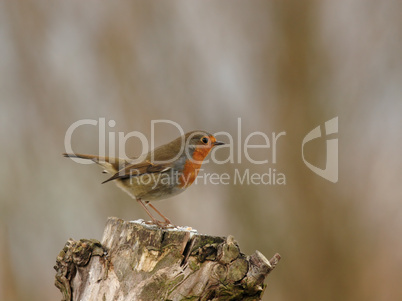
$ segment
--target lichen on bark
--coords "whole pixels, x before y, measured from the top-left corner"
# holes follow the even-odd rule
[[[163,229],[138,221],[126,222],[116,218],[109,218],[101,243],[95,240],[83,240],[77,241],[69,240],[57,258],[56,286],[60,289],[64,300],[160,300],[260,300],[265,288],[264,281],[269,272],[274,268],[280,257],[276,254],[270,263],[258,250],[250,256],[243,254],[233,236],[219,237],[198,234],[195,230],[181,229]]]

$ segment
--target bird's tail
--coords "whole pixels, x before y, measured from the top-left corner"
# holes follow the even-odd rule
[[[117,173],[118,171],[128,164],[130,164],[130,160],[122,159],[123,158],[107,157],[109,156],[103,157],[94,155],[78,154],[63,153],[63,157],[75,158],[92,160],[94,162],[98,164],[104,168],[104,173],[108,173],[113,174]]]

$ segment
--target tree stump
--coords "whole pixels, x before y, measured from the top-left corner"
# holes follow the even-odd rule
[[[69,240],[58,256],[55,268],[57,272],[55,284],[60,290],[64,301],[77,300],[131,300],[153,301],[158,300],[260,300],[266,286],[263,282],[269,272],[273,270],[281,257],[277,253],[269,262],[258,250],[250,256],[242,254],[237,243],[232,236],[224,237],[217,237],[199,234],[194,230],[187,228],[162,229],[155,226],[146,224],[141,220],[129,222],[116,218],[109,218],[103,236],[102,243],[93,239]]]

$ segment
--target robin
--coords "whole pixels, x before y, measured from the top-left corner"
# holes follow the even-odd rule
[[[154,223],[162,227],[172,224],[170,220],[154,207],[150,202],[164,199],[178,194],[184,191],[193,183],[197,176],[203,161],[213,147],[225,144],[217,140],[213,135],[204,131],[192,131],[164,145],[158,147],[142,156],[143,160],[126,159],[110,157],[101,157],[94,155],[72,154],[63,153],[65,157],[88,159],[93,161],[104,168],[104,173],[112,174],[112,176],[101,184],[112,181],[136,200],[144,209]],[[155,219],[146,206],[150,207],[163,218],[164,222]]]

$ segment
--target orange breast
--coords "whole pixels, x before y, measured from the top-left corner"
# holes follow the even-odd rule
[[[179,180],[180,182],[180,188],[186,188],[192,184],[196,178],[203,161],[208,154],[211,148],[199,147],[194,150],[193,156],[193,160],[189,160],[185,163],[184,168],[182,172],[182,175]]]

